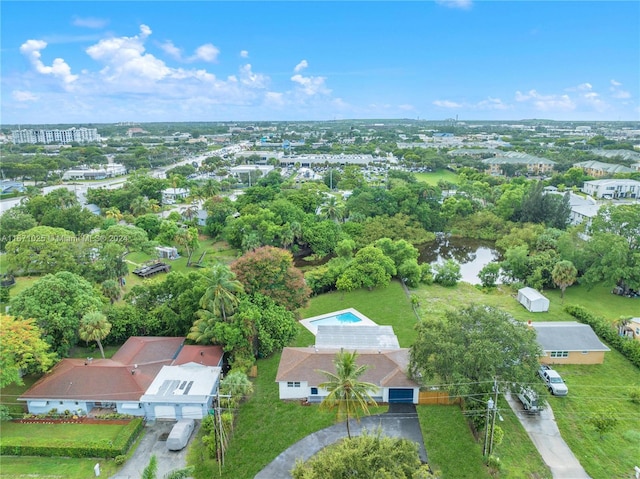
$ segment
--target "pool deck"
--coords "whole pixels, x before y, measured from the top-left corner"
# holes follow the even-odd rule
[[[343,323],[352,326],[377,326],[377,324],[369,318],[365,316],[354,308],[349,308],[324,314],[301,320],[300,323],[306,328],[315,336],[317,333],[317,326],[313,324],[316,321],[336,316],[347,313],[351,313],[361,320],[359,322]],[[342,324],[338,322],[335,324]]]

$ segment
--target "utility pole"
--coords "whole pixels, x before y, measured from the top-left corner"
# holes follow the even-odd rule
[[[490,398],[487,402],[487,408],[485,426],[485,435],[483,451],[483,456],[488,456],[489,428],[489,420],[491,412],[493,408],[493,399]]]
[[[494,398],[493,403],[494,405],[492,413],[492,418],[491,433],[490,438],[488,455],[491,455],[493,447],[493,442],[495,426],[495,422],[497,410],[498,388],[497,378],[494,378]]]

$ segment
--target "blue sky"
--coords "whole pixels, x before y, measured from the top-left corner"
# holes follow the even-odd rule
[[[359,118],[415,118],[435,120],[457,117],[461,120],[514,120],[532,118],[563,120],[640,120],[640,1],[488,1],[474,0],[394,2],[334,2],[86,1],[1,1],[1,122],[5,124],[183,121],[320,120]]]

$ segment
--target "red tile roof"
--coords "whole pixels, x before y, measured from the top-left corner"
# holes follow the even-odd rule
[[[185,337],[131,337],[111,359],[94,359],[90,361],[82,359],[64,359],[22,395],[20,399],[48,399],[112,401],[139,400],[151,384],[163,366],[184,364],[190,362],[195,362],[209,366],[218,366],[222,356],[222,349],[218,346],[183,346]]]

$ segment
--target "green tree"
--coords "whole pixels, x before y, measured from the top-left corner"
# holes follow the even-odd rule
[[[142,472],[141,479],[157,479],[157,473],[158,467],[157,462],[157,458],[154,453],[150,458],[150,459],[148,464]]]
[[[5,387],[11,384],[23,384],[22,377],[24,373],[30,374],[47,372],[54,362],[55,354],[50,352],[49,344],[42,339],[42,332],[33,319],[24,319],[0,314],[0,335],[2,339],[2,346],[0,350],[0,387]]]
[[[103,360],[105,357],[104,350],[102,344],[102,340],[108,336],[111,330],[112,325],[107,321],[106,317],[103,313],[96,311],[92,311],[84,314],[80,322],[78,333],[80,339],[86,342],[95,341],[99,347]]]
[[[414,378],[422,378],[425,385],[434,380],[438,384],[445,384],[451,395],[458,396],[473,394],[491,394],[494,378],[510,383],[535,383],[541,352],[534,331],[500,310],[482,305],[475,305],[459,310],[448,311],[442,319],[421,321],[417,326],[418,337],[411,349],[410,372]]]
[[[7,269],[14,272],[21,272],[25,274],[46,274],[61,271],[78,271],[79,244],[76,235],[72,232],[64,229],[45,226],[37,226],[21,233],[6,244],[6,254],[5,258]]]
[[[375,384],[361,381],[360,377],[368,370],[368,365],[358,365],[356,361],[358,356],[356,351],[350,352],[342,350],[334,358],[335,373],[327,371],[318,371],[328,379],[317,386],[329,392],[323,400],[320,407],[331,411],[336,410],[338,420],[346,419],[347,437],[351,439],[349,419],[353,417],[358,419],[361,411],[365,416],[369,414],[368,406],[378,404],[370,395],[379,389]]]
[[[500,274],[500,263],[496,262],[490,262],[481,269],[478,276],[481,281],[482,286],[486,288],[491,288],[495,287]]]
[[[305,463],[298,461],[291,473],[294,479],[346,479],[354,477],[376,479],[426,479],[435,477],[432,473],[428,465],[421,463],[418,452],[417,444],[404,438],[393,438],[367,433],[349,440],[337,443],[324,449]]]
[[[37,226],[36,222],[32,215],[25,211],[24,208],[13,207],[0,216],[0,251],[4,252],[6,244],[17,236],[21,232],[28,230]]]
[[[234,407],[238,405],[241,400],[253,392],[253,385],[246,374],[241,371],[230,371],[220,382],[219,393],[222,395],[226,395],[230,396],[228,403]]]
[[[599,434],[601,440],[603,439],[605,434],[614,430],[618,425],[618,413],[613,407],[606,407],[594,412],[587,418],[587,422],[594,427]]]
[[[17,294],[10,302],[11,311],[16,317],[33,318],[43,332],[43,337],[60,357],[65,357],[71,348],[77,343],[80,320],[83,314],[88,311],[102,310],[104,298],[96,290],[93,285],[78,275],[66,271],[47,275],[37,281],[30,287]]]
[[[561,289],[561,297],[563,301],[566,288],[574,284],[577,278],[577,270],[571,261],[563,260],[556,263],[552,271],[552,276],[554,284]]]
[[[460,264],[453,259],[447,259],[443,264],[436,264],[433,266],[434,272],[434,282],[435,282],[444,286],[455,286],[462,277],[461,272]]]
[[[319,212],[321,217],[328,219],[337,223],[343,219],[344,215],[344,206],[340,203],[338,201],[335,196],[330,196],[326,202],[321,206]]]
[[[229,267],[221,263],[217,263],[208,271],[204,273],[207,285],[207,288],[200,301],[200,307],[210,311],[227,322],[227,315],[232,315],[239,302],[239,295],[244,292],[244,288],[241,282],[236,279],[236,276]]]
[[[259,293],[272,298],[276,303],[282,305],[288,310],[293,311],[307,304],[310,294],[310,290],[304,281],[304,277],[301,271],[293,265],[293,257],[289,251],[269,246],[265,246],[245,254],[231,265],[231,269],[236,275],[238,280],[243,284],[245,291],[249,294]]]
[[[397,271],[392,259],[385,255],[382,250],[372,245],[365,247],[358,251],[346,270],[340,276],[336,282],[337,289],[343,291],[349,291],[363,287],[370,289],[380,286],[387,286]]]

